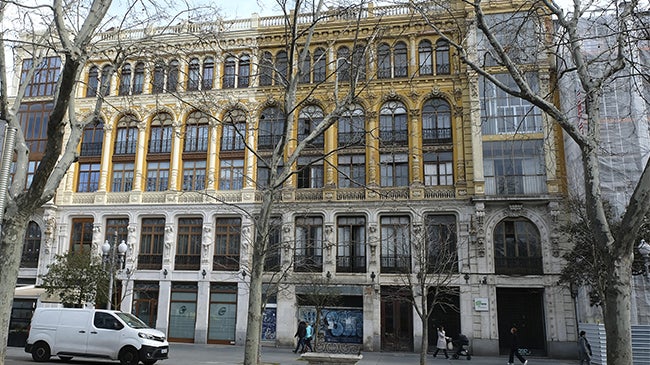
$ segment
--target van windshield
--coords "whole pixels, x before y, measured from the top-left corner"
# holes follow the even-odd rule
[[[131,314],[122,312],[116,312],[115,315],[116,315],[125,322],[128,326],[136,329],[145,328],[149,328],[149,326],[148,326],[138,318]]]

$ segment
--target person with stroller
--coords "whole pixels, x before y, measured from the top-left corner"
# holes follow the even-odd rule
[[[460,356],[467,356],[468,360],[471,359],[470,354],[469,356],[468,349],[464,347],[469,345],[469,341],[468,337],[461,333],[460,332],[457,339],[453,340],[452,343],[454,346],[455,352],[452,357],[457,360]]]

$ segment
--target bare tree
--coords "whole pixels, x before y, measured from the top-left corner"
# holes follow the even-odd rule
[[[594,2],[573,1],[568,12],[558,3],[552,0],[537,2],[521,2],[516,11],[494,15],[485,13],[483,1],[465,2],[471,13],[470,22],[456,27],[463,36],[459,42],[428,16],[426,3],[409,2],[420,11],[429,25],[454,47],[470,71],[509,94],[524,99],[542,111],[563,129],[580,150],[584,175],[584,192],[588,225],[598,249],[606,253],[604,297],[602,301],[607,339],[607,357],[617,360],[617,364],[632,364],[630,313],[630,286],[634,247],[641,223],[650,208],[650,169],[647,163],[634,184],[635,188],[622,217],[620,230],[614,232],[607,218],[605,203],[602,192],[600,158],[606,154],[600,132],[602,117],[601,105],[606,86],[621,78],[631,77],[632,73],[625,72],[626,65],[630,65],[632,70],[645,70],[636,75],[647,75],[647,67],[638,62],[639,47],[648,43],[639,40],[645,29],[639,15],[647,11],[647,5],[637,1],[625,2],[614,1]],[[559,63],[558,72],[560,83],[565,79],[575,80],[583,99],[572,105],[557,106],[555,98],[557,89],[540,87],[540,82],[531,66],[540,61],[547,64]],[[584,23],[593,23],[600,33],[584,32]],[[585,123],[577,123],[573,116],[578,108]],[[589,44],[597,46],[597,49],[586,49]],[[453,12],[444,4],[438,5]]]

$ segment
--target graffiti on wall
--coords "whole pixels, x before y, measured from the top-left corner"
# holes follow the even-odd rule
[[[363,310],[352,308],[326,308],[321,310],[321,321],[318,327],[318,337],[323,338],[326,343],[342,343],[363,344]],[[314,324],[316,319],[316,309],[308,307],[301,307],[299,310],[299,319]]]

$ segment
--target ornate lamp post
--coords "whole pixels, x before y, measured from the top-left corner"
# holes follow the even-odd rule
[[[122,268],[124,262],[125,254],[128,248],[124,240],[118,245],[118,232],[115,230],[113,244],[111,244],[107,238],[101,247],[104,266],[106,270],[106,264],[108,261],[109,284],[108,292],[107,309],[112,309],[113,284],[116,271]],[[118,261],[118,264],[116,268],[116,261]]]
[[[649,244],[643,239],[639,242],[638,248],[639,252],[643,258],[644,259],[645,271],[645,276],[648,277],[650,276],[649,270],[650,268],[650,244]]]

